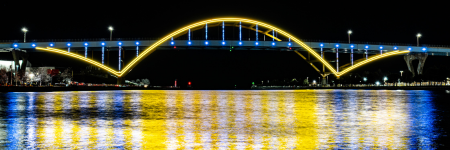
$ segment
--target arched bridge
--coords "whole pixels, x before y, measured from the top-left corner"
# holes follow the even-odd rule
[[[202,21],[188,25],[173,32],[158,40],[134,41],[104,41],[82,42],[47,42],[13,43],[9,46],[14,49],[28,49],[32,50],[52,52],[73,57],[89,63],[105,70],[118,77],[119,79],[125,76],[137,65],[150,54],[155,51],[157,47],[193,47],[223,49],[233,48],[250,50],[254,49],[261,50],[269,50],[273,49],[282,50],[293,51],[304,59],[324,77],[330,74],[334,74],[337,77],[341,76],[358,67],[373,61],[390,56],[413,52],[417,53],[434,51],[439,52],[450,52],[450,49],[445,49],[417,47],[386,45],[385,46],[365,44],[346,44],[332,43],[310,42],[304,42],[292,35],[274,26],[258,21],[240,18],[216,18]],[[104,48],[111,46],[118,47],[119,53],[119,63],[120,61],[120,54],[121,47],[132,46],[137,46],[136,57],[123,67],[119,64],[118,71],[108,66],[104,65]],[[102,47],[102,61],[96,61],[87,57],[88,48]],[[339,66],[339,53],[343,50],[351,54],[352,59],[351,64]],[[215,27],[222,28],[222,38],[213,40],[208,37],[208,28]],[[234,40],[228,40],[225,36],[225,27],[231,27],[239,28],[239,34],[235,35]],[[335,66],[331,65],[324,57],[325,51],[331,51],[336,53]],[[196,30],[204,30],[204,39],[191,39],[191,34]],[[85,56],[70,52],[70,48],[82,47],[85,48]],[[243,39],[242,29],[246,29],[254,32],[253,36],[248,36],[248,41]],[[365,58],[353,62],[353,53],[361,53],[365,54]],[[306,57],[300,52],[304,51],[316,59],[311,61],[310,56]],[[323,66],[322,71],[312,63],[319,63]],[[145,50],[140,50],[138,46],[149,45]]]

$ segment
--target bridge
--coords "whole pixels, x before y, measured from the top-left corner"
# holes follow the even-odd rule
[[[293,51],[306,61],[319,73],[324,77],[332,74],[339,77],[360,66],[376,60],[395,55],[403,55],[411,72],[415,72],[412,66],[412,60],[419,59],[418,74],[421,74],[424,63],[428,55],[434,55],[447,56],[450,51],[450,47],[425,47],[388,44],[384,45],[378,44],[322,42],[304,42],[298,39],[294,36],[280,29],[265,23],[253,20],[238,18],[218,18],[198,22],[179,29],[158,40],[120,40],[112,41],[98,40],[66,41],[50,41],[28,42],[24,43],[14,42],[0,43],[0,52],[12,52],[15,60],[18,60],[21,53],[32,52],[51,52],[76,58],[89,63],[105,70],[118,78],[118,83],[122,83],[122,78],[128,74],[137,64],[158,48],[160,50],[201,49],[208,50],[268,50]],[[126,65],[119,63],[118,70],[113,69],[105,64],[105,51],[119,51],[118,62],[121,62],[122,53],[126,48],[127,52],[131,49],[136,51],[136,57]],[[351,59],[350,63],[342,65],[339,64],[339,53],[349,54]],[[238,28],[239,33],[233,33],[233,37],[226,39],[225,27],[231,27]],[[212,39],[208,30],[214,27],[220,29],[221,35],[216,39]],[[88,52],[101,51],[102,60],[95,60],[88,57]],[[336,58],[332,60],[325,60],[324,53],[335,52]],[[202,39],[195,38],[191,35],[198,30],[204,34]],[[357,60],[353,60],[353,54],[362,54],[366,57]],[[73,52],[84,51],[81,55]],[[249,31],[248,34],[243,33],[243,29]],[[317,62],[322,68],[317,67]],[[282,35],[284,39],[278,38]]]

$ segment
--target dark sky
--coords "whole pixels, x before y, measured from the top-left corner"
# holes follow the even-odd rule
[[[450,35],[448,20],[449,13],[444,3],[398,3],[374,1],[347,2],[305,1],[253,1],[249,2],[237,1],[121,1],[119,2],[107,1],[100,3],[96,2],[66,1],[48,3],[40,1],[16,3],[12,2],[0,3],[2,10],[2,24],[0,30],[0,40],[19,40],[23,39],[22,27],[28,27],[27,39],[66,39],[109,38],[107,27],[111,25],[114,29],[113,38],[138,38],[143,37],[156,38],[161,37],[183,26],[202,20],[220,17],[239,17],[252,19],[268,23],[284,30],[301,39],[316,40],[347,40],[347,30],[353,30],[352,41],[402,43],[416,44],[416,34],[420,32],[423,36],[420,40],[422,44],[449,45]],[[196,80],[206,85],[218,80],[223,81],[218,83],[236,84],[231,82],[238,78],[244,82],[269,79],[278,79],[319,75],[303,61],[294,54],[268,52],[258,53],[242,52],[234,54],[221,52],[166,52],[154,52],[143,63],[152,65],[139,65],[128,75],[128,79],[133,78],[149,78],[153,81],[164,80],[161,84],[171,83],[174,78],[185,81]],[[405,69],[406,64],[402,64],[399,68]],[[179,60],[174,62],[166,60]]]
[[[416,33],[422,33],[421,43],[428,44],[448,44],[450,32],[447,25],[449,12],[445,8],[445,3],[431,3],[427,2],[415,3],[400,3],[373,1],[350,2],[302,1],[253,1],[249,2],[237,1],[168,1],[142,1],[98,2],[69,1],[50,3],[39,1],[20,3],[1,2],[2,14],[2,28],[0,28],[0,39],[21,39],[23,35],[20,29],[26,26],[29,30],[27,36],[31,39],[85,38],[109,38],[107,27],[111,24],[115,29],[113,37],[127,38],[144,37],[161,37],[178,28],[197,21],[219,17],[240,17],[253,19],[269,23],[287,31],[301,39],[326,40],[347,40],[347,30],[352,29],[352,40],[359,41],[409,43],[416,43]]]

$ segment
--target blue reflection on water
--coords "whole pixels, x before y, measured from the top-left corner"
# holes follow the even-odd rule
[[[432,149],[434,144],[434,140],[438,137],[438,132],[434,131],[436,130],[434,126],[435,122],[435,111],[432,100],[433,100],[432,93],[431,91],[412,91],[409,93],[414,93],[414,95],[421,95],[412,97],[409,102],[410,107],[409,111],[410,115],[410,121],[412,129],[411,130],[411,134],[409,137],[409,141],[410,145],[414,145],[421,149]]]

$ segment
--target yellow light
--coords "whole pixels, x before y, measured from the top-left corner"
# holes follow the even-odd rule
[[[48,48],[36,47],[37,50],[41,50],[51,52],[57,53],[73,57],[84,61],[101,68],[119,77],[121,76],[119,75],[117,71],[106,66],[91,59],[83,57],[83,56],[72,53],[62,50],[54,48],[46,47]]]
[[[393,55],[398,54],[409,53],[409,51],[396,51],[387,53],[381,56],[378,55],[348,68],[341,72],[337,72],[332,66],[315,51],[300,40],[286,32],[282,30],[268,24],[248,19],[238,18],[217,18],[203,21],[192,24],[179,29],[171,33],[158,41],[146,49],[137,57],[124,67],[122,71],[117,71],[91,59],[86,58],[82,56],[62,50],[48,47],[46,48],[36,47],[36,49],[51,52],[53,52],[73,57],[84,61],[101,68],[111,73],[116,76],[120,77],[124,76],[135,66],[143,59],[149,55],[154,51],[156,47],[169,40],[173,37],[181,34],[185,34],[187,30],[201,26],[202,26],[208,23],[227,22],[240,22],[244,23],[257,24],[261,27],[267,28],[277,32],[289,38],[294,42],[300,45],[310,53],[323,64],[324,64],[327,69],[338,77],[348,72],[349,71],[369,62],[382,58]],[[312,63],[314,69],[319,70]],[[270,34],[265,34],[273,38]]]
[[[257,24],[261,27],[264,27],[275,31],[289,38],[304,48],[320,61],[333,73],[337,75],[338,74],[333,67],[329,64],[317,53],[311,48],[298,39],[282,30],[270,25],[261,22],[248,19],[238,18],[219,18],[215,19],[211,19],[195,23],[179,29],[166,36],[157,42],[152,45],[148,48],[142,52],[142,55],[140,55],[133,60],[126,66],[123,68],[122,72],[119,72],[119,76],[124,76],[128,73],[130,69],[136,65],[142,59],[146,57],[152,52],[154,51],[156,47],[165,42],[169,40],[170,38],[187,31],[188,30],[196,27],[205,25],[206,23],[211,24],[209,23],[226,22],[235,22],[239,21],[243,23]]]

